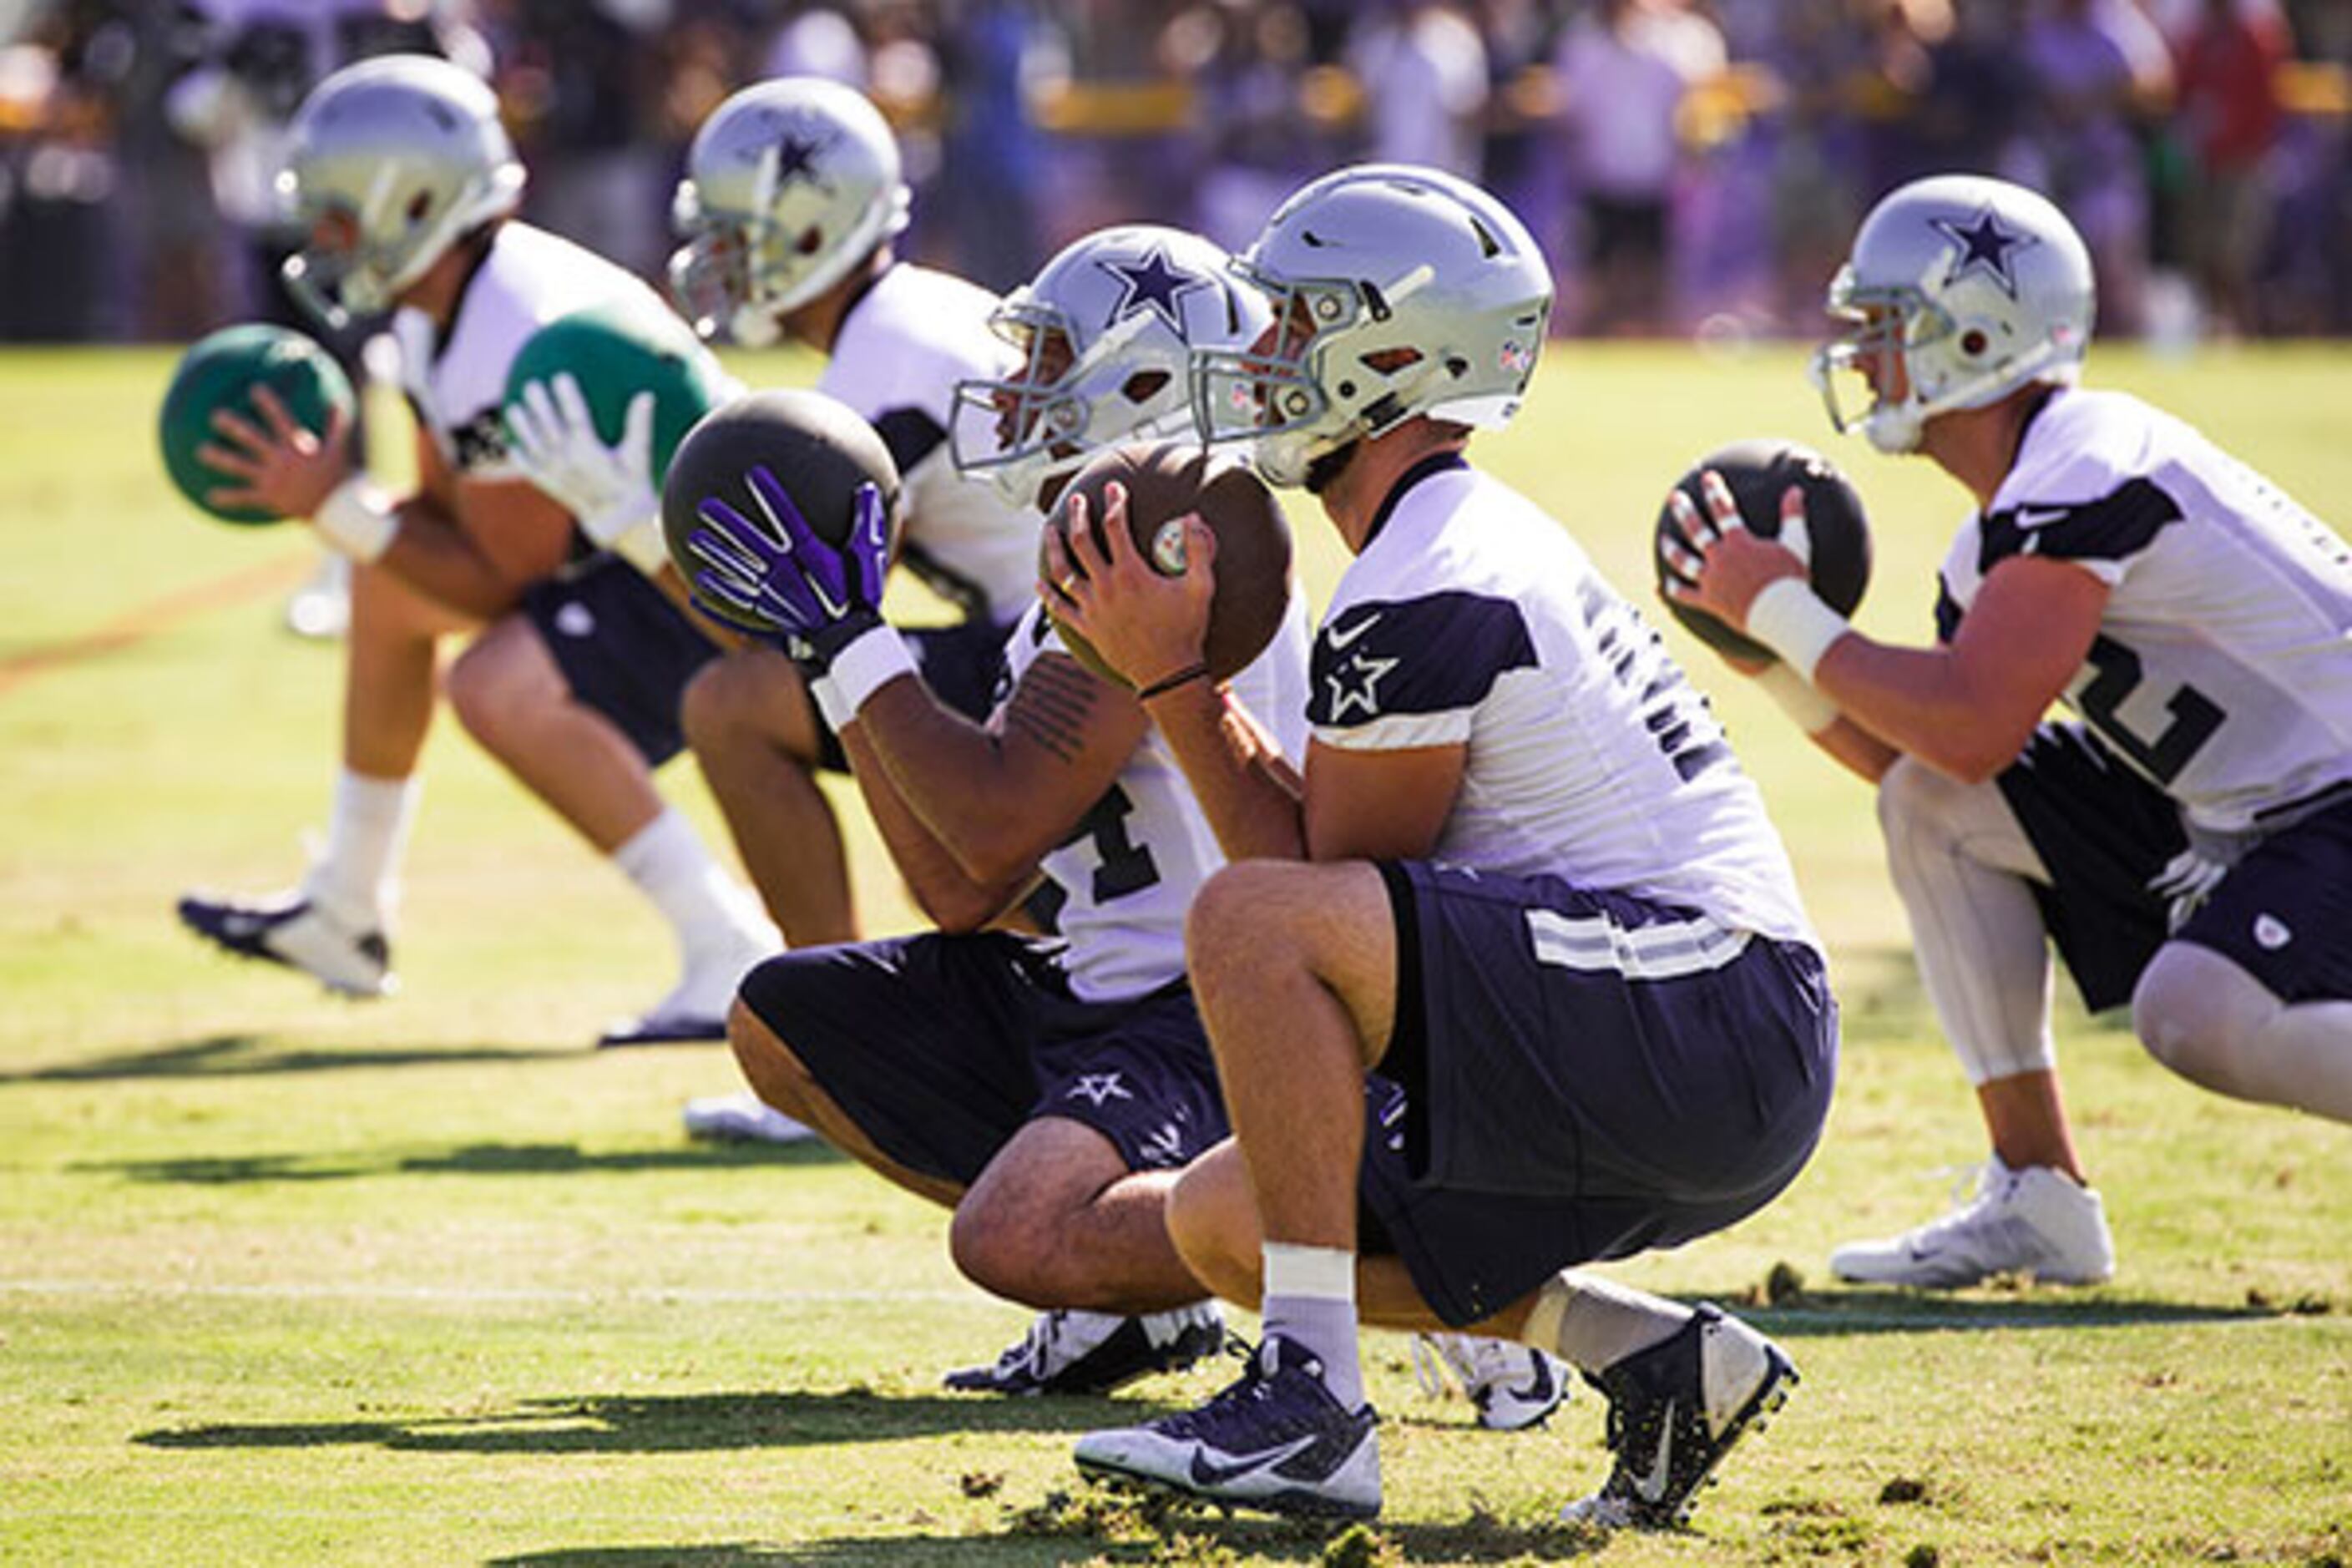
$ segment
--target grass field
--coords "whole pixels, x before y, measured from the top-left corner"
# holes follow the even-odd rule
[[[668,983],[667,939],[620,883],[446,723],[434,742],[398,947],[405,994],[383,1005],[340,1005],[286,974],[215,959],[175,929],[170,900],[188,885],[261,889],[292,879],[331,780],[338,656],[278,630],[278,600],[310,559],[294,530],[238,531],[202,522],[166,492],[150,428],[170,356],[121,352],[0,358],[0,1560],[35,1563],[950,1564],[1488,1562],[1584,1556],[1618,1563],[2352,1563],[2352,1132],[2202,1095],[2149,1063],[2115,1021],[2065,1017],[2063,1060],[2122,1258],[2115,1285],[2079,1292],[2017,1287],[1937,1298],[1836,1288],[1822,1262],[1834,1241],[1926,1218],[1982,1143],[1961,1081],[1915,987],[1866,795],[1685,642],[1776,810],[1832,952],[1848,1024],[1844,1078],[1825,1144],[1790,1194],[1734,1233],[1624,1268],[1624,1279],[1684,1295],[1756,1300],[1782,1263],[1805,1278],[1753,1313],[1798,1356],[1806,1383],[1773,1430],[1739,1454],[1685,1534],[1594,1541],[1549,1522],[1605,1468],[1598,1400],[1582,1397],[1539,1433],[1500,1437],[1415,1392],[1402,1340],[1370,1342],[1390,1498],[1379,1530],[1343,1537],[1211,1514],[1150,1519],[1088,1498],[1066,1458],[1076,1434],[1210,1392],[1213,1373],[1141,1386],[1119,1402],[997,1404],[939,1391],[943,1367],[992,1355],[1025,1316],[960,1284],[936,1215],[823,1152],[715,1152],[679,1137],[680,1100],[735,1086],[723,1047],[595,1054],[585,1042]],[[1727,439],[1771,431],[1828,444],[1793,348],[1706,361],[1682,351],[1558,345],[1520,426],[1482,444],[1486,461],[1566,519],[1619,583],[1645,588],[1652,510],[1688,458]],[[2314,347],[2158,363],[2103,352],[2101,375],[2179,408],[2342,525],[2352,488],[2352,350]],[[1874,510],[1880,561],[1865,626],[1917,639],[1960,494],[1927,470],[1837,446]],[[862,824],[856,871],[869,926],[905,930],[913,916]],[[1293,509],[1318,600],[1339,564],[1319,515]],[[667,784],[719,836],[699,781],[681,763]],[[753,379],[801,378],[805,363],[742,363]]]

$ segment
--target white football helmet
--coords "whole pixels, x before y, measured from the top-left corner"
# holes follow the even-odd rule
[[[1003,379],[969,379],[957,384],[950,456],[961,473],[986,477],[1013,506],[1043,505],[1045,486],[1075,473],[1093,452],[1121,440],[1165,440],[1193,433],[1189,385],[1191,353],[1206,348],[1241,349],[1256,340],[1270,320],[1265,300],[1234,278],[1223,248],[1194,234],[1150,224],[1106,228],[1070,244],[992,312],[990,324],[1022,353],[1020,367]]]
[[[282,270],[290,293],[311,313],[338,329],[352,316],[381,312],[467,233],[517,208],[525,181],[488,85],[462,68],[436,57],[397,53],[351,65],[325,78],[306,98],[290,127],[289,160],[277,176],[277,190],[289,219],[307,237]]]
[[[822,293],[908,224],[909,201],[896,139],[879,111],[856,90],[823,78],[795,77],[769,80],[740,90],[715,110],[698,132],[673,203],[673,222],[685,241],[667,264],[672,294],[698,331],[709,337],[723,324],[739,344],[771,345],[782,336],[778,317]]]
[[[1250,440],[1255,465],[1270,483],[1305,484],[1314,460],[1415,416],[1496,428],[1515,416],[1541,350],[1552,292],[1549,267],[1523,225],[1500,201],[1475,185],[1434,168],[1365,163],[1310,182],[1285,202],[1234,270],[1270,297],[1274,326],[1260,342],[1245,349],[1195,352],[1191,388],[1199,428],[1209,441]]]
[[[1892,454],[1916,450],[1928,418],[1947,411],[1984,406],[2031,383],[2075,380],[2092,335],[2096,300],[2092,262],[2078,232],[2054,205],[2032,190],[1989,177],[1945,174],[1912,182],[1885,195],[1865,218],[1829,292],[1827,310],[1849,327],[1814,354],[1810,370],[1836,428],[1849,429],[1833,378],[1841,371],[1874,376],[1871,405],[1859,421],[1874,447]]]

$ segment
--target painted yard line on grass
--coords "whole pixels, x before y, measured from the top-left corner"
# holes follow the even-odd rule
[[[955,1302],[1002,1306],[976,1289],[734,1289],[691,1287],[625,1287],[604,1289],[529,1287],[502,1288],[341,1284],[258,1283],[251,1284],[87,1279],[0,1279],[0,1294],[95,1298],[144,1295],[195,1299],[369,1300],[479,1302],[547,1302],[571,1305],[615,1300],[730,1304],[898,1302]]]
[[[0,699],[37,676],[75,667],[140,644],[194,616],[292,588],[312,567],[310,557],[289,555],[242,571],[176,590],[125,612],[94,631],[47,643],[0,658]]]

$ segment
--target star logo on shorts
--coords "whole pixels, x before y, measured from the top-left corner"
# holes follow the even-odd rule
[[[1957,255],[1944,279],[1948,286],[1979,268],[1988,274],[2008,297],[2014,300],[2019,294],[2011,255],[2040,243],[2033,236],[2004,228],[1990,205],[1986,205],[1969,224],[1945,218],[1929,219],[1931,225],[1955,245]]]
[[[1333,669],[1327,677],[1330,690],[1330,721],[1335,723],[1345,718],[1351,709],[1360,707],[1366,718],[1376,718],[1381,714],[1375,687],[1400,661],[1393,658],[1375,658],[1359,651],[1343,666]]]
[[[1085,1099],[1097,1109],[1112,1099],[1129,1100],[1135,1098],[1123,1083],[1120,1073],[1112,1071],[1105,1073],[1081,1075],[1066,1093],[1067,1099]]]

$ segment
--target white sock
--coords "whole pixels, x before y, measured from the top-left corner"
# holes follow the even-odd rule
[[[612,861],[646,897],[670,924],[681,952],[689,963],[700,952],[738,951],[747,940],[764,940],[760,924],[746,910],[748,900],[700,840],[688,819],[675,806],[665,806],[660,815],[615,850]]]
[[[1355,1301],[1355,1255],[1347,1249],[1269,1242],[1262,1244],[1263,1280],[1262,1321],[1265,1338],[1283,1335],[1321,1361],[1326,1386],[1344,1408],[1353,1411],[1365,1402],[1358,1346],[1358,1319]]]
[[[1520,1334],[1522,1342],[1557,1354],[1582,1371],[1594,1373],[1672,1337],[1692,1318],[1692,1310],[1682,1304],[1577,1271],[1564,1271],[1540,1288]]]
[[[336,777],[326,846],[303,879],[302,895],[349,922],[370,930],[388,927],[398,896],[398,869],[421,790],[415,777],[383,778],[366,776],[343,767]]]

